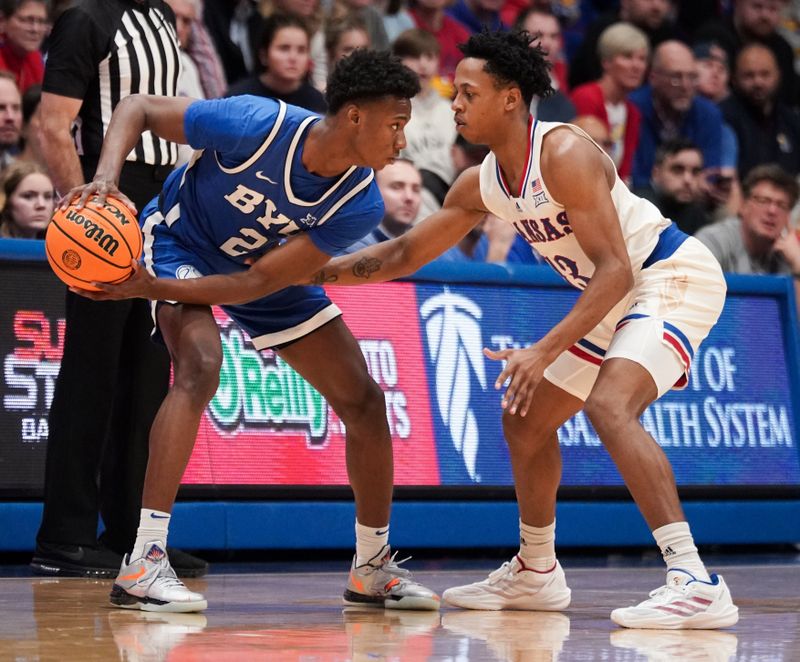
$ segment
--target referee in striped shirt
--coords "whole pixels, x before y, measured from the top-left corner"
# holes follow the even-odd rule
[[[152,323],[147,301],[95,302],[67,291],[66,296],[66,333],[63,358],[50,411],[44,494],[44,511],[31,568],[39,574],[115,577],[124,553],[132,547],[139,521],[142,488],[148,455],[148,436],[152,421],[168,389],[169,359],[166,350],[149,339]],[[44,157],[60,194],[93,179],[105,132],[116,104],[124,97],[137,93],[175,96],[180,69],[180,59],[173,12],[163,0],[77,0],[58,18],[50,37],[40,110]],[[177,159],[177,146],[146,132],[127,158],[118,186],[140,209],[158,193]],[[206,563],[178,550],[170,550],[171,563],[180,576],[199,576],[207,571]],[[106,528],[98,541],[97,532],[98,512]]]

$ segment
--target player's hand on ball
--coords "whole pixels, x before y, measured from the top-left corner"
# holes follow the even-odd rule
[[[91,283],[100,291],[90,291],[72,287],[68,288],[73,292],[90,299],[97,301],[121,300],[135,298],[151,299],[154,291],[154,287],[157,279],[153,276],[141,265],[135,260],[131,260],[132,274],[128,279],[119,284]]]
[[[60,201],[59,205],[61,209],[65,209],[73,203],[76,209],[82,209],[87,203],[102,207],[108,197],[115,198],[126,205],[131,211],[135,215],[137,211],[135,204],[119,190],[115,182],[110,180],[100,179],[97,179],[87,184],[75,187],[65,194]]]
[[[508,349],[497,351],[484,348],[484,355],[493,360],[505,360],[506,364],[495,383],[495,388],[499,390],[506,381],[510,380],[505,393],[501,402],[501,406],[514,416],[518,411],[523,418],[527,413],[534,393],[543,376],[545,369],[550,361],[533,345],[523,349]]]

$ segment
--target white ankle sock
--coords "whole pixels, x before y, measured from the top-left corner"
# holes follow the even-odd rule
[[[377,555],[384,546],[388,544],[389,530],[389,525],[378,528],[363,526],[357,520],[355,524],[356,542],[356,566],[361,565],[367,562]]]
[[[521,518],[519,522],[520,532],[520,547],[519,556],[526,567],[539,573],[546,573],[554,569],[556,564],[556,559],[554,546],[555,534],[555,521],[546,527],[534,527],[523,523]]]
[[[130,557],[131,560],[139,559],[143,555],[144,547],[148,542],[161,541],[166,548],[169,522],[171,518],[171,514],[160,511],[142,508],[140,516],[140,523],[137,532],[137,536]]]
[[[660,527],[652,532],[655,539],[660,549],[668,570],[678,568],[688,571],[696,578],[702,581],[709,581],[709,574],[700,558],[687,522],[677,522]]]

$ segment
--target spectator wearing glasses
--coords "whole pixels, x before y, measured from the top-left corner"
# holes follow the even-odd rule
[[[40,50],[43,41],[49,29],[48,6],[44,0],[0,0],[0,32],[2,32],[2,43],[0,47],[0,69],[13,73],[19,90],[23,94],[31,85],[43,83],[44,65]]]
[[[800,239],[790,226],[790,213],[797,201],[799,191],[798,184],[793,176],[774,163],[754,167],[743,181],[743,200],[738,216],[707,226],[695,235],[708,247],[720,263],[723,271],[744,274],[784,274],[800,278]]]
[[[632,177],[634,187],[647,186],[651,176],[657,147],[665,141],[681,137],[689,139],[700,148],[706,168],[720,169],[721,161],[722,133],[722,114],[715,104],[696,93],[698,76],[695,58],[691,50],[684,44],[676,41],[668,41],[661,44],[655,49],[648,84],[631,94],[630,98],[638,107],[642,115],[638,146],[634,158]]]

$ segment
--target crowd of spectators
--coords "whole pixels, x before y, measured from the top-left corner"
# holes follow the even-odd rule
[[[326,76],[337,61],[357,48],[390,49],[421,77],[422,91],[415,97],[403,160],[377,178],[387,202],[387,219],[365,242],[396,235],[440,206],[451,184],[462,169],[480,161],[485,151],[458,138],[449,106],[455,69],[461,57],[458,45],[484,26],[503,29],[521,28],[535,34],[552,67],[553,96],[532,101],[531,114],[542,121],[571,122],[582,128],[611,156],[623,180],[687,232],[728,247],[737,232],[745,249],[754,245],[747,234],[751,217],[777,212],[787,219],[766,253],[746,262],[751,272],[797,274],[796,193],[790,186],[800,171],[800,33],[793,3],[780,0],[681,3],[666,0],[251,0],[167,0],[175,14],[183,67],[177,93],[199,99],[245,94],[275,97],[322,114]],[[37,113],[50,27],[69,1],[0,0],[0,236],[41,237],[39,216],[53,205],[40,191],[48,175],[39,155]],[[497,219],[487,218],[480,230],[445,260],[536,262],[536,256]],[[724,267],[741,272],[743,260],[726,260]],[[191,158],[190,148],[180,152],[179,164]],[[761,194],[765,186],[776,195]]]

